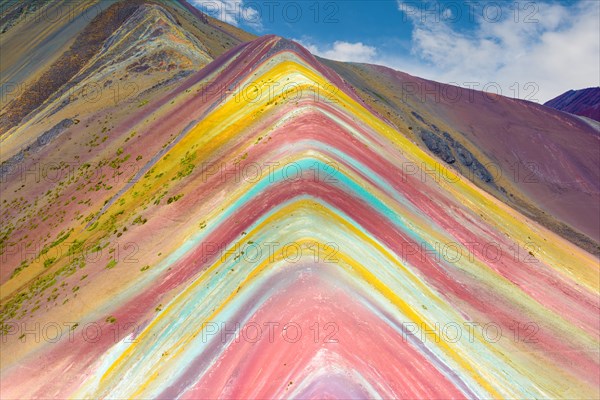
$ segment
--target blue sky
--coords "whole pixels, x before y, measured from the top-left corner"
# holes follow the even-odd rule
[[[379,0],[369,1],[344,0],[340,1],[218,0],[190,0],[202,11],[258,35],[272,33],[298,41],[316,55],[342,61],[365,62],[384,65],[421,77],[534,101],[544,102],[568,90],[600,85],[600,1],[592,0],[564,1],[490,1],[486,0],[460,1]]]

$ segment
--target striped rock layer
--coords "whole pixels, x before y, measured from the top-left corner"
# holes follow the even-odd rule
[[[598,259],[505,205],[421,149],[374,114],[345,81],[295,43],[267,35],[229,51],[150,104],[135,111],[112,130],[111,136],[126,138],[135,131],[135,139],[122,142],[119,154],[143,157],[132,179],[118,183],[96,215],[62,225],[71,242],[103,247],[116,242],[136,245],[135,263],[98,250],[98,260],[83,263],[74,246],[54,259],[50,271],[76,264],[75,273],[57,276],[56,287],[65,281],[68,312],[35,316],[43,324],[73,322],[58,340],[34,341],[20,350],[17,335],[6,335],[11,354],[2,367],[2,396],[8,398],[52,397],[62,398],[597,398],[600,392]],[[27,314],[9,321],[13,330],[29,319]],[[64,197],[76,192],[75,184],[66,185]]]

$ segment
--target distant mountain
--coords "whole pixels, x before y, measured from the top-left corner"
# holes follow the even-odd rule
[[[587,117],[600,122],[600,87],[593,87],[579,90],[570,90],[545,103],[544,105],[555,109],[573,114]]]

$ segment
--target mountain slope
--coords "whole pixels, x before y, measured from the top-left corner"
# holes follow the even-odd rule
[[[412,140],[498,198],[574,243],[595,254],[599,254],[600,232],[600,172],[597,167],[600,163],[600,136],[598,128],[576,118],[532,103],[429,81],[380,66],[324,61],[357,89],[357,93],[375,110],[393,125],[406,132]]]
[[[402,169],[408,164],[438,170],[450,179],[456,175],[366,110],[343,82],[298,45],[275,37],[264,37],[230,52],[186,80],[186,84],[157,101],[153,109],[140,109],[127,124],[114,127],[115,137],[136,130],[135,140],[122,143],[122,155],[143,156],[135,181],[123,183],[102,212],[84,220],[64,218],[75,241],[69,253],[57,257],[48,268],[32,262],[21,274],[37,270],[55,279],[51,285],[33,284],[17,306],[10,302],[8,309],[44,323],[55,320],[76,322],[72,342],[11,345],[4,366],[19,358],[20,362],[3,371],[3,393],[11,397],[37,397],[50,392],[56,397],[279,397],[329,393],[336,396],[355,394],[388,397],[461,397],[593,396],[597,387],[597,361],[592,350],[597,342],[597,271],[594,258],[507,207],[465,180],[423,181]],[[263,336],[258,345],[221,335],[223,327],[292,323],[307,331],[315,321],[336,329],[335,342],[325,342],[304,334],[294,343],[278,332],[276,341]],[[452,342],[435,329],[436,324],[464,324],[471,320],[483,326],[494,324],[507,333],[514,321],[524,324],[534,321],[540,330],[535,343],[512,340],[508,335],[491,344],[480,331]],[[98,250],[93,263],[76,252],[79,243],[112,247],[115,243],[136,244],[135,263]],[[118,325],[120,342],[105,334],[92,344],[81,335],[85,326],[98,326],[103,333]],[[32,311],[36,299],[47,297],[55,286],[58,300],[66,303]],[[440,247],[450,244],[464,252],[475,241],[471,257],[449,258]],[[403,330],[412,325],[434,332],[432,342]],[[59,198],[70,198],[79,183],[67,182]],[[151,145],[156,136],[172,139],[164,150]],[[505,256],[492,258],[485,251],[492,242]],[[44,373],[32,377],[24,373],[34,362]],[[209,89],[216,83],[232,89],[228,94]],[[548,365],[544,372],[531,373],[531,365]],[[529,242],[540,243],[539,251],[529,254]],[[66,372],[84,379],[58,380]],[[256,90],[270,95],[246,98]],[[273,244],[272,255],[265,252],[267,242]],[[8,335],[9,342],[17,344],[17,335]],[[208,325],[219,330],[208,335]]]
[[[570,90],[545,103],[544,105],[555,109],[573,114],[587,117],[600,122],[600,87],[595,87],[578,90]]]
[[[20,123],[30,119],[52,96],[69,91],[69,95],[84,104],[85,113],[90,107],[98,109],[110,104],[115,106],[140,94],[163,78],[161,85],[173,83],[173,76],[181,77],[191,69],[197,70],[218,55],[253,36],[233,27],[224,28],[222,23],[200,13],[184,1],[170,1],[156,2],[139,0],[127,2],[99,2],[91,0],[80,2],[75,6],[71,2],[63,0],[53,0],[29,18],[15,18],[18,23],[0,36],[5,52],[11,56],[2,61],[2,78],[3,106],[0,112],[0,137]],[[129,58],[129,63],[121,67],[110,65],[112,78],[106,87],[91,79],[92,84],[76,86],[82,79],[81,75],[95,73],[94,69],[101,68],[96,59],[103,56],[106,61],[111,56],[103,46],[109,46],[119,40],[125,40],[131,48],[127,53],[118,43],[111,48],[113,55],[122,50],[120,58]],[[144,69],[149,57],[159,57],[155,61],[159,68],[173,73],[160,76]],[[144,47],[148,44],[155,47],[175,45],[173,49],[159,50],[157,54],[144,54],[150,50]],[[129,77],[130,71],[152,76],[148,80]],[[13,151],[8,143],[4,143],[3,160]],[[59,15],[63,18],[57,21],[47,15]],[[21,46],[27,40],[36,46]],[[147,25],[143,25],[138,18],[146,18]],[[189,61],[179,66],[179,58]],[[135,14],[135,18],[124,24],[125,20]],[[152,28],[152,23],[167,24]],[[154,36],[136,37],[138,33]],[[65,43],[65,38],[71,37],[71,43]],[[187,36],[182,42],[178,36]],[[38,37],[47,38],[40,43]],[[202,55],[197,59],[196,52]],[[136,62],[141,65],[129,65]]]
[[[203,41],[201,29],[234,33],[234,29],[206,22],[183,3],[149,2],[138,5],[70,82],[76,86],[87,81],[104,84],[114,71],[146,89],[114,104],[99,102],[87,106],[79,97],[64,105],[60,90],[4,135],[2,160],[10,160],[2,176],[1,361],[1,396],[9,398],[354,398],[594,398],[599,396],[599,281],[598,259],[509,206],[459,173],[472,170],[479,185],[485,176],[474,161],[456,170],[443,159],[449,154],[419,144],[422,128],[438,136],[433,124],[465,145],[450,147],[454,157],[483,154],[437,112],[405,107],[393,117],[365,96],[366,88],[295,43],[275,36],[264,36],[214,55],[220,41]],[[506,114],[537,113],[501,99]],[[407,127],[397,123],[404,114],[414,118]],[[161,56],[158,44],[177,55]],[[373,86],[382,99],[389,94]],[[15,143],[30,143],[27,152]]]

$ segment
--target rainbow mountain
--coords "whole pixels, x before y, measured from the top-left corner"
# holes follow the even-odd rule
[[[598,124],[533,103],[445,86],[439,99],[423,101],[420,90],[439,84],[377,66],[320,60],[293,41],[270,35],[258,38],[202,14],[184,1],[81,2],[59,21],[31,17],[68,3],[58,1],[42,4],[32,1],[6,10],[2,18],[1,48],[15,50],[1,62],[5,96],[0,114],[2,175],[1,398],[596,398],[600,395],[598,228]]]

